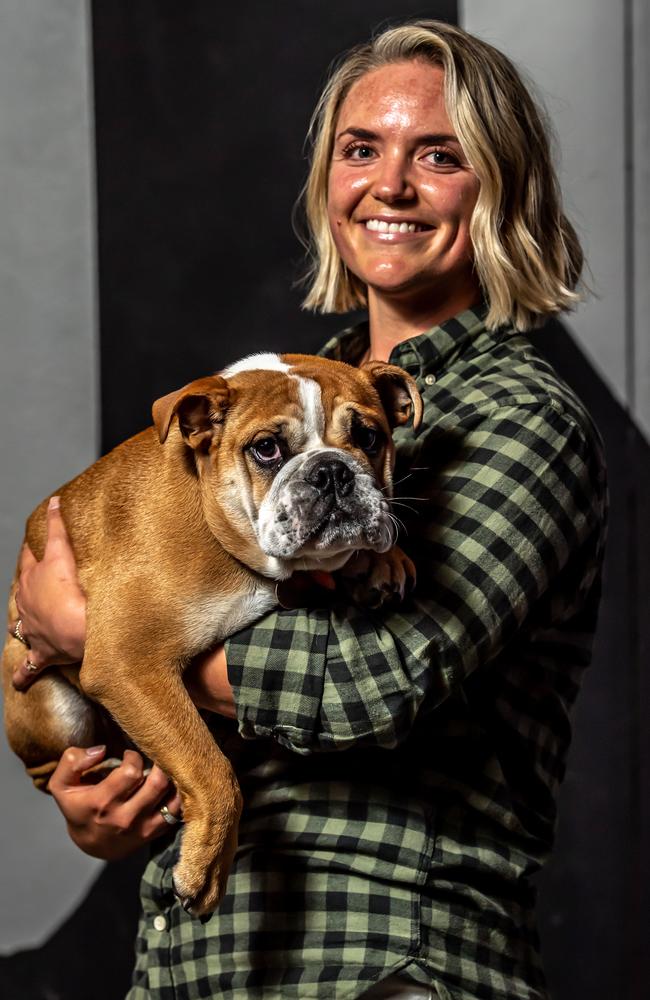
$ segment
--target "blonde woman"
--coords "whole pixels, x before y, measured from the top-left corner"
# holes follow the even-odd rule
[[[153,997],[307,998],[436,997],[458,1000],[546,998],[530,880],[552,850],[556,795],[570,742],[569,713],[590,654],[597,613],[607,494],[600,440],[581,404],[531,346],[527,331],[576,303],[582,255],[575,233],[563,214],[543,118],[511,63],[497,50],[451,25],[422,20],[387,30],[343,58],[323,93],[314,118],[312,166],[304,197],[313,259],[307,307],[332,312],[366,306],[369,320],[326,344],[323,352],[357,365],[368,359],[390,360],[414,374],[426,403],[423,427],[397,429],[399,515],[407,530],[401,540],[418,564],[418,589],[400,609],[378,614],[344,602],[271,614],[195,665],[188,683],[198,705],[235,720],[228,744],[246,799],[239,849],[224,902],[208,921],[192,921],[172,894],[171,872],[177,847],[159,807],[174,815],[181,805],[157,768],[145,780],[137,753],[97,787],[79,787],[79,776],[104,750],[71,748],[50,783],[74,841],[91,854],[112,859],[156,839],[142,887],[143,908],[131,1000]],[[31,642],[30,663],[14,681],[25,686],[47,662],[83,656],[85,605],[58,510],[53,508],[49,547],[42,564],[26,554],[19,597],[23,633]]]

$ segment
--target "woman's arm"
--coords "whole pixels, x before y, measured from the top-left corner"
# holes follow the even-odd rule
[[[603,544],[606,496],[604,469],[599,442],[587,420],[577,421],[549,399],[529,397],[469,410],[467,427],[457,417],[446,431],[441,423],[412,464],[430,469],[409,480],[411,490],[424,498],[409,524],[409,554],[418,560],[418,584],[414,597],[402,608],[387,614],[373,614],[356,607],[277,612],[224,642],[242,736],[272,738],[299,753],[363,746],[393,747],[408,736],[417,712],[433,709],[461,686],[473,671],[493,660],[545,604],[547,617],[561,627],[584,606],[598,577]]]

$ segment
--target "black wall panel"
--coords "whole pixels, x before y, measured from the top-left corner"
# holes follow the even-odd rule
[[[319,318],[300,312],[301,291],[294,286],[303,269],[303,252],[292,229],[292,208],[306,175],[304,142],[310,116],[332,58],[367,38],[376,25],[419,15],[456,20],[456,3],[443,0],[423,6],[412,0],[331,0],[326,4],[297,0],[278,3],[248,2],[230,7],[211,0],[137,0],[94,2],[93,19],[99,226],[99,269],[103,450],[149,423],[151,400],[256,349],[313,350],[342,323],[340,317]]]

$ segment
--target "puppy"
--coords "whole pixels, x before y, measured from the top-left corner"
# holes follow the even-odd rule
[[[4,656],[5,720],[9,741],[38,787],[44,788],[65,747],[115,741],[109,730],[114,719],[129,739],[168,774],[181,794],[185,824],[180,858],[174,872],[174,886],[187,910],[198,916],[212,910],[221,899],[236,846],[241,795],[231,766],[216,744],[183,685],[183,672],[192,658],[263,615],[276,604],[276,585],[297,570],[338,570],[357,550],[386,554],[395,541],[388,504],[394,455],[391,429],[411,419],[418,425],[423,407],[413,379],[398,367],[374,361],[360,368],[310,356],[264,354],[246,358],[217,375],[202,378],[157,401],[153,407],[154,425],[122,444],[60,490],[61,508],[75,553],[80,580],[88,600],[86,650],[81,665],[50,670],[26,692],[15,692],[10,677],[26,651],[14,636],[7,640]],[[39,559],[45,543],[45,500],[28,519],[26,540]],[[411,563],[393,549],[396,585],[401,588]],[[9,607],[10,622],[17,618],[13,584]]]

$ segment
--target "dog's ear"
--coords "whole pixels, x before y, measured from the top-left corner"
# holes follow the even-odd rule
[[[161,444],[166,440],[173,417],[177,415],[181,432],[186,442],[194,449],[202,450],[208,447],[217,427],[223,422],[230,399],[230,390],[227,381],[218,375],[214,375],[197,380],[155,401],[152,410],[154,424]]]
[[[392,427],[404,424],[413,416],[413,426],[416,430],[421,422],[423,410],[422,400],[414,378],[398,366],[379,361],[369,361],[364,364],[361,369],[370,379],[380,398],[389,422]]]

